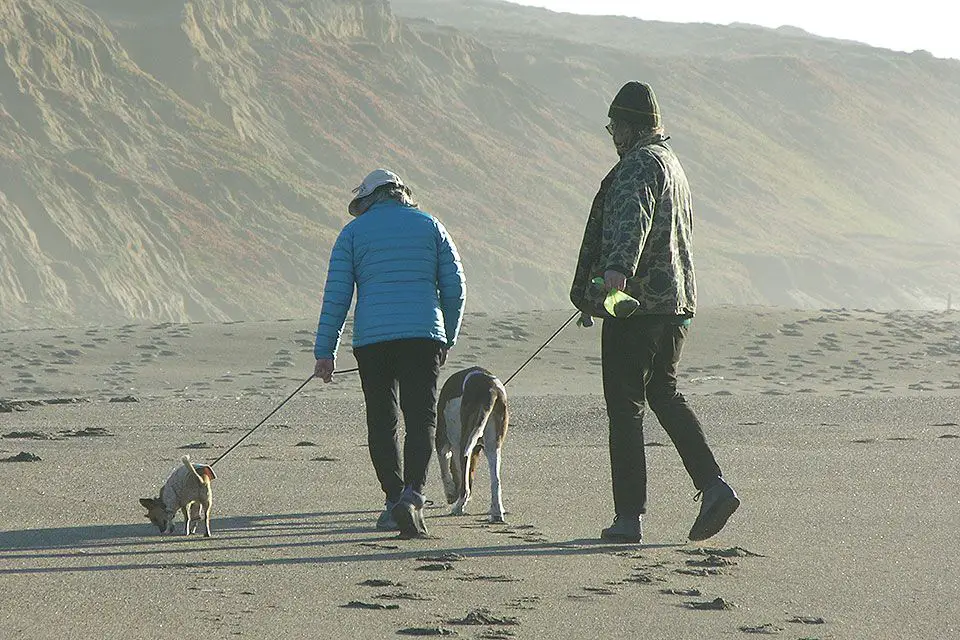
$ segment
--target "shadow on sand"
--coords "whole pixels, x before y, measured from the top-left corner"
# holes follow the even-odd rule
[[[592,555],[655,548],[682,547],[678,544],[614,545],[595,539],[556,541],[535,540],[474,546],[453,546],[446,544],[442,532],[457,524],[446,519],[435,519],[432,531],[442,535],[423,540],[400,540],[395,535],[373,530],[368,521],[349,528],[341,526],[343,516],[373,515],[377,512],[360,511],[356,512],[326,512],[224,517],[213,520],[213,537],[182,536],[182,520],[178,522],[180,534],[161,535],[149,524],[97,525],[0,531],[0,575],[46,574],[154,569],[219,568],[257,566],[342,563],[414,559],[431,552],[457,553],[468,557]],[[344,551],[335,550],[337,546],[350,548]],[[501,541],[504,536],[490,536]],[[511,525],[490,525],[507,528]]]

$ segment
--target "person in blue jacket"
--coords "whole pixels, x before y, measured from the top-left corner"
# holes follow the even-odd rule
[[[418,209],[409,189],[397,174],[381,168],[370,173],[356,189],[347,211],[356,218],[344,226],[332,249],[315,343],[315,376],[329,383],[333,375],[338,346],[355,287],[357,292],[352,342],[365,400],[369,453],[385,497],[385,508],[377,523],[378,530],[399,530],[402,538],[426,537],[427,531],[423,518],[424,490],[437,421],[436,411],[439,370],[458,337],[465,301],[465,278],[456,246],[445,228],[436,218]],[[402,410],[405,428],[402,467],[398,426]]]

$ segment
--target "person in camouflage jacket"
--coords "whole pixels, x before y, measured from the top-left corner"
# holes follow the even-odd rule
[[[640,303],[639,313],[693,317],[696,309],[696,289],[692,251],[692,208],[689,186],[683,169],[659,127],[643,132],[603,180],[593,203],[585,230],[570,298],[578,309],[592,316],[609,317],[602,304],[605,294],[604,288],[592,284],[592,279],[611,270],[626,276],[625,290]]]
[[[609,445],[615,514],[614,523],[601,531],[601,538],[615,542],[640,542],[642,538],[641,515],[646,512],[647,482],[643,427],[644,408],[648,404],[672,440],[703,502],[688,538],[701,541],[720,532],[741,501],[723,478],[697,417],[677,388],[677,367],[686,335],[696,310],[696,289],[692,250],[692,206],[688,181],[679,160],[666,141],[657,100],[649,85],[631,81],[621,88],[610,106],[608,130],[621,159],[601,182],[587,221],[570,295],[571,301],[581,312],[581,325],[591,326],[593,317],[603,318],[601,349],[604,394],[609,422]],[[613,317],[603,308],[604,297],[613,289],[625,291],[640,303],[630,317]],[[602,278],[602,286],[591,281]]]

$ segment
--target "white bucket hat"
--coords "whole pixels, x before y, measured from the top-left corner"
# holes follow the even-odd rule
[[[383,168],[378,168],[367,175],[363,180],[360,185],[352,190],[355,195],[353,199],[348,205],[348,209],[351,214],[355,216],[362,212],[353,213],[357,210],[355,204],[359,200],[372,194],[378,187],[389,184],[394,184],[400,187],[405,187],[404,183],[398,175],[391,171]]]

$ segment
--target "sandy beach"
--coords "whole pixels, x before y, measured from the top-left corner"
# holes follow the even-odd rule
[[[681,366],[681,387],[696,408],[726,476],[744,502],[725,530],[701,545],[685,541],[699,505],[679,458],[652,414],[646,424],[651,495],[642,545],[608,545],[597,536],[613,517],[599,359],[599,330],[569,326],[508,385],[513,423],[504,450],[503,485],[508,524],[485,523],[490,487],[482,464],[468,516],[448,517],[434,460],[428,490],[430,540],[400,541],[373,528],[383,499],[368,459],[361,391],[356,373],[341,374],[328,386],[314,380],[216,467],[212,538],[158,535],[136,499],[154,495],[185,452],[198,462],[213,462],[311,374],[314,318],[232,323],[101,326],[0,331],[0,638],[65,639],[204,637],[367,638],[444,635],[467,638],[725,638],[768,634],[793,639],[955,638],[960,634],[960,493],[960,315],[953,313],[773,309],[721,307],[697,315]],[[441,375],[478,363],[506,378],[571,315],[569,310],[496,315],[466,314],[463,336]],[[354,366],[348,346],[337,363],[342,370]]]

